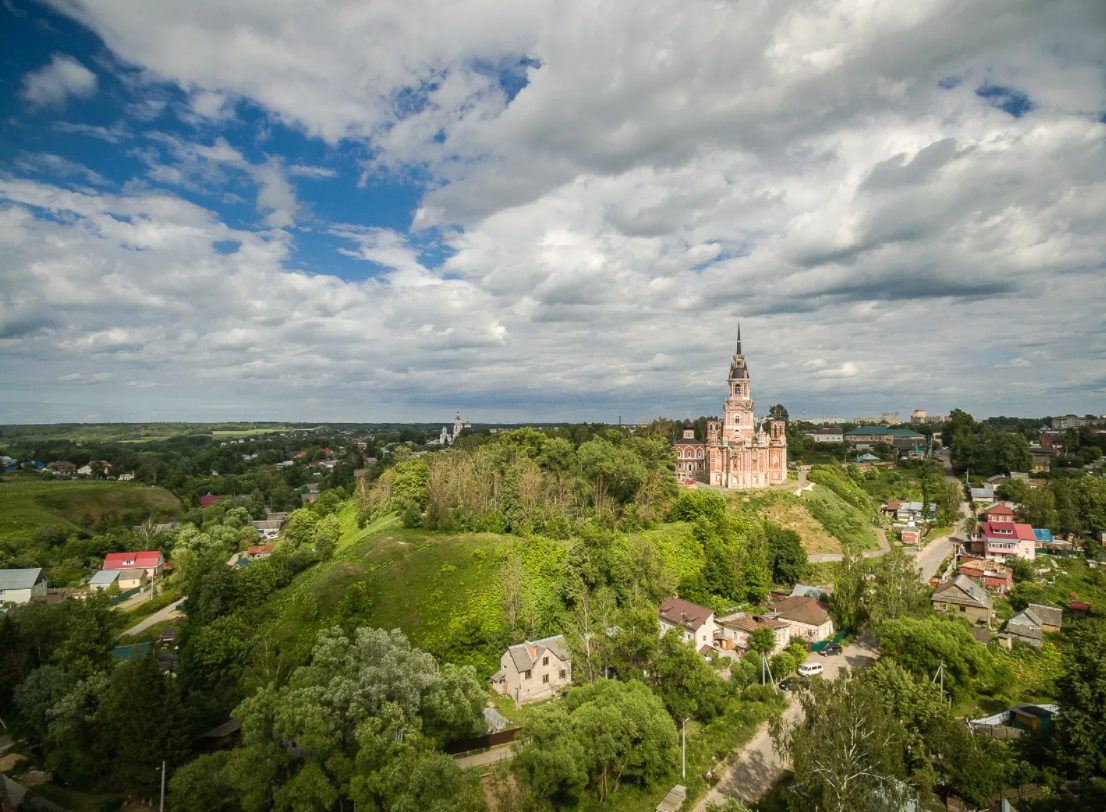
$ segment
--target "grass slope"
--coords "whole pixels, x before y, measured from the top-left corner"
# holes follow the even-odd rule
[[[802,496],[796,496],[790,491],[755,494],[739,497],[762,516],[786,528],[798,532],[808,554],[840,553],[844,544],[860,550],[873,550],[879,547],[878,539],[873,529],[874,515],[861,510],[847,502],[828,488],[816,484],[812,490],[803,492]]]
[[[121,521],[128,515],[139,520],[152,510],[166,520],[179,517],[183,509],[179,500],[165,489],[147,487],[131,483],[66,481],[47,482],[23,479],[0,484],[0,537],[30,536],[39,526],[54,525],[69,531],[88,530],[97,523]]]

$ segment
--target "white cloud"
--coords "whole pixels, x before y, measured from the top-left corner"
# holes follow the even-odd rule
[[[84,98],[91,97],[97,90],[97,76],[70,55],[54,54],[49,64],[26,74],[23,79],[22,98],[37,107],[63,107],[69,96]]]
[[[69,352],[117,365],[121,380],[148,380],[141,370],[177,369],[213,402],[348,407],[347,416],[429,417],[446,402],[483,403],[510,417],[608,417],[718,410],[735,315],[742,312],[758,402],[843,412],[966,405],[1002,413],[1083,412],[1106,393],[1102,278],[1106,219],[1106,90],[1098,61],[1101,21],[1087,4],[1071,3],[1060,14],[1032,3],[921,1],[904,8],[858,0],[708,4],[660,0],[648,4],[372,3],[335,0],[320,9],[281,2],[146,4],[57,0],[54,5],[90,26],[120,59],[141,67],[144,81],[176,82],[211,127],[238,99],[356,159],[367,175],[427,179],[411,234],[361,223],[325,226],[347,257],[365,260],[366,281],[343,282],[317,263],[301,271],[288,229],[308,215],[290,179],[334,176],[275,152],[257,165],[219,136],[198,144],[163,135],[148,153],[151,177],[196,192],[227,195],[231,179],[256,183],[261,231],[238,229],[172,195],[127,188],[119,195],[73,193],[16,179],[3,187],[10,206],[1,212],[0,354],[61,360]],[[1036,109],[1019,119],[975,94],[985,82],[1026,92]],[[1034,375],[1010,387],[1008,375],[1028,358]],[[211,248],[221,239],[242,244],[229,256]],[[513,99],[504,87],[527,82]]]
[[[23,153],[15,160],[15,166],[22,171],[28,173],[44,173],[62,177],[80,177],[95,185],[106,185],[110,182],[98,173],[78,163],[51,153]]]
[[[113,380],[115,375],[111,373],[96,373],[92,374],[78,373],[71,373],[57,378],[58,382],[69,384],[94,384],[106,382]]]
[[[288,167],[288,171],[291,175],[318,179],[325,178],[336,178],[338,174],[336,170],[326,167],[303,165],[293,165]]]

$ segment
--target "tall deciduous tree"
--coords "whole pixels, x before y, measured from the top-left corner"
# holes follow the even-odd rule
[[[870,610],[870,614],[874,624],[884,620],[915,615],[927,609],[927,596],[912,559],[907,558],[900,548],[892,547],[887,553],[876,560],[874,566],[873,591]]]
[[[903,728],[882,703],[878,694],[856,675],[844,670],[835,681],[813,680],[809,690],[799,694],[798,700],[804,712],[803,717],[791,724],[780,715],[770,724],[774,747],[783,758],[791,761],[796,780],[816,807],[827,812],[884,812],[888,809],[900,809],[918,793],[907,783],[909,775],[903,759]]]
[[[867,614],[864,604],[867,585],[868,566],[859,552],[849,546],[844,551],[842,560],[838,563],[835,587],[830,606],[832,615],[839,629],[858,629]]]
[[[1064,713],[1057,720],[1058,733],[1062,742],[1061,759],[1076,777],[1086,777],[1106,773],[1106,621],[1092,621],[1075,632],[1071,646],[1066,654],[1064,674],[1056,681]]]

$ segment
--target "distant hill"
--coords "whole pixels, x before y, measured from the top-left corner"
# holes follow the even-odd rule
[[[152,512],[162,521],[170,521],[183,515],[183,507],[179,499],[165,489],[128,483],[81,481],[60,481],[46,482],[21,479],[0,483],[0,538],[31,536],[38,527],[46,525],[58,526],[72,532],[81,531],[94,532],[94,528],[115,524],[137,524]]]

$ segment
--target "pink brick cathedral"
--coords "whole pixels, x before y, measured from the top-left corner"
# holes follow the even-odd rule
[[[723,421],[708,421],[706,444],[694,439],[694,428],[690,421],[684,423],[683,439],[677,442],[677,471],[681,478],[690,478],[727,489],[744,490],[770,487],[787,482],[787,458],[786,425],[782,420],[770,420],[768,433],[756,424],[750,390],[749,371],[742,351],[739,326],[736,351],[732,358]]]

